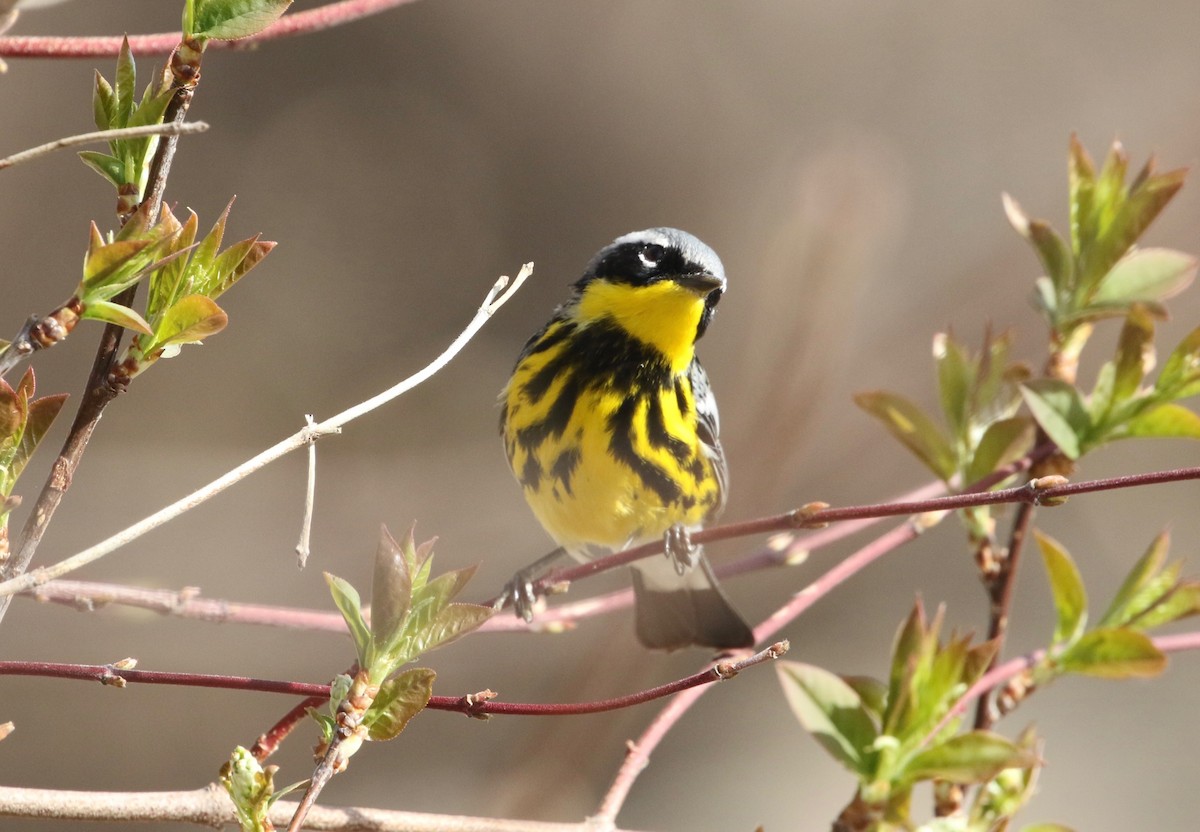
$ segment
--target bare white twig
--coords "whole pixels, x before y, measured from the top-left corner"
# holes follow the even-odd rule
[[[298,567],[304,569],[310,552],[311,529],[314,511],[316,479],[316,442],[319,436],[313,432],[316,423],[312,414],[305,414],[307,429],[310,433],[308,443],[308,470],[304,513],[300,538],[295,550],[298,557]]]
[[[0,786],[0,817],[12,817],[118,821],[173,821],[219,828],[236,825],[233,806],[223,789],[213,783],[203,789],[173,792],[96,792],[17,788]],[[305,829],[335,832],[473,832],[620,832],[613,827],[590,820],[573,823],[561,823],[430,814],[360,807],[330,807],[314,806],[306,820]],[[270,817],[281,828],[296,809],[296,802],[282,800],[271,806]]]
[[[158,135],[180,135],[200,133],[209,130],[209,123],[197,121],[193,122],[159,124],[92,132],[62,138],[0,159],[0,170],[33,160],[57,150],[68,147],[124,139]]]
[[[272,462],[324,435],[339,432],[342,426],[406,393],[435,375],[460,351],[502,305],[510,299],[532,272],[533,263],[526,263],[511,284],[507,276],[500,277],[488,293],[473,319],[452,343],[430,364],[387,390],[324,421],[303,429],[264,451],[205,486],[99,543],[57,563],[42,567],[0,583],[0,596],[14,594],[39,586],[76,570],[110,553],[199,505]]]

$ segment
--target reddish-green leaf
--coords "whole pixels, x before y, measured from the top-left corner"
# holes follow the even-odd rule
[[[432,685],[437,675],[433,670],[425,668],[412,668],[383,683],[369,710],[364,717],[364,723],[368,728],[368,736],[373,741],[385,741],[394,739],[406,726],[413,717],[426,707],[432,695]]]
[[[1062,670],[1087,675],[1113,679],[1156,676],[1162,672],[1166,665],[1166,658],[1154,645],[1150,638],[1143,633],[1125,628],[1099,628],[1086,633],[1074,644],[1058,656],[1057,663]]]
[[[15,481],[20,475],[48,430],[60,411],[69,395],[65,393],[48,395],[32,401],[28,404],[28,414],[25,426],[21,436],[21,440],[9,468],[10,478]]]
[[[381,527],[376,553],[372,583],[371,628],[374,642],[380,652],[388,652],[402,631],[409,612],[412,592],[412,583],[408,567],[400,547],[385,527]]]

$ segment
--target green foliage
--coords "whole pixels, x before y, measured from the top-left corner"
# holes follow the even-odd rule
[[[7,517],[17,503],[11,496],[16,483],[67,398],[67,394],[57,394],[36,398],[36,381],[33,369],[29,367],[15,389],[0,378],[0,539],[3,543],[0,552],[7,549]]]
[[[110,84],[97,70],[93,95],[93,116],[98,129],[107,130],[161,123],[172,94],[169,76],[160,73],[148,84],[139,100],[136,95],[136,66],[126,38],[120,50],[115,75],[115,84]],[[84,150],[78,154],[82,161],[114,185],[126,206],[130,209],[142,200],[148,180],[150,165],[160,137],[149,137],[109,141],[109,154]]]
[[[1158,173],[1152,156],[1130,184],[1125,183],[1129,160],[1118,142],[1113,144],[1099,172],[1080,142],[1073,135],[1069,155],[1069,186],[1070,246],[1044,220],[1030,219],[1013,199],[1005,195],[1005,209],[1011,224],[1032,246],[1046,273],[1038,282],[1036,302],[1060,342],[1067,342],[1075,328],[1103,318],[1126,315],[1136,302],[1157,308],[1163,301],[1186,288],[1195,277],[1196,259],[1175,251],[1133,248],[1136,241],[1183,185],[1186,169]]]
[[[187,0],[183,14],[182,28],[185,35],[198,40],[212,39],[221,40],[235,40],[255,35],[277,20],[291,4],[293,0]]]
[[[186,344],[195,343],[222,330],[228,322],[228,316],[214,301],[271,252],[276,243],[261,241],[257,236],[240,241],[219,252],[232,200],[207,235],[197,243],[198,218],[192,211],[182,226],[169,209],[164,206],[160,225],[168,236],[163,251],[166,257],[150,274],[146,330],[132,339],[118,364],[126,379],[135,377],[161,358],[173,357]]]
[[[238,746],[220,770],[219,779],[233,803],[242,832],[271,832],[274,828],[267,817],[271,807],[276,800],[299,787],[301,783],[294,784],[278,791],[274,789],[273,776],[279,767],[272,765],[264,768],[254,756],[245,748]]]
[[[433,539],[416,546],[411,529],[402,546],[383,528],[376,554],[369,625],[358,592],[346,581],[326,573],[334,601],[346,621],[355,645],[358,663],[368,684],[378,688],[361,720],[371,740],[393,739],[428,702],[435,674],[429,669],[410,669],[396,675],[400,668],[432,649],[448,643],[476,629],[494,613],[490,607],[453,602],[474,573],[474,567],[450,572],[431,579]],[[333,719],[320,717],[326,731],[331,731]]]
[[[860,786],[854,803],[887,820],[879,829],[910,828],[909,807],[912,787],[922,781],[939,780],[963,784],[990,784],[1004,772],[1028,771],[1037,763],[1031,740],[1023,745],[986,731],[958,732],[959,718],[946,719],[955,703],[985,672],[996,650],[991,642],[971,646],[969,637],[952,636],[946,643],[940,639],[943,610],[929,622],[919,601],[896,636],[888,683],[859,677],[840,677],[818,667],[792,662],[779,662],[778,673],[789,705],[802,725],[834,759],[857,776]]]
[[[1160,534],[1134,566],[1095,629],[1087,630],[1087,598],[1080,574],[1067,550],[1049,536],[1035,532],[1054,598],[1057,618],[1051,649],[1031,674],[1032,683],[1041,685],[1066,672],[1106,678],[1154,677],[1165,669],[1166,659],[1146,634],[1150,630],[1182,618],[1200,613],[1200,582],[1181,579],[1182,562],[1165,563],[1170,540],[1166,533]]]

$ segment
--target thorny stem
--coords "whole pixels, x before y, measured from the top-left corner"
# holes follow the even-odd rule
[[[318,8],[286,15],[257,35],[233,41],[210,41],[207,49],[253,49],[260,42],[315,32],[354,21],[414,2],[414,0],[341,0]],[[0,57],[19,58],[76,58],[116,56],[121,46],[122,37],[9,36],[0,38]],[[166,55],[180,42],[180,32],[129,36],[131,50],[140,55]]]
[[[25,573],[56,510],[65,495],[93,432],[107,405],[120,392],[110,383],[109,378],[123,331],[120,325],[107,324],[103,331],[91,372],[86,383],[84,396],[63,446],[23,528],[19,550],[15,556],[0,572],[0,577],[9,583]],[[176,132],[159,141],[151,165],[146,195],[136,209],[151,218],[156,217],[161,209],[163,194],[180,135]],[[178,86],[164,113],[163,123],[183,125],[194,91],[193,86]],[[130,306],[138,287],[135,283],[112,300],[119,305]],[[0,596],[0,622],[11,603],[11,593]],[[122,217],[122,224],[128,221],[130,215]]]

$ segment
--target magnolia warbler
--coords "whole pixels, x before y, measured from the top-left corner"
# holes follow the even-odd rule
[[[708,327],[727,282],[717,253],[700,240],[675,228],[655,228],[622,236],[598,252],[573,287],[572,295],[524,346],[501,400],[500,430],[509,463],[534,514],[560,548],[516,575],[503,596],[527,621],[532,617],[532,576],[563,552],[583,561],[662,537],[669,558],[644,559],[632,565],[638,639],[648,647],[672,649],[692,644],[720,648],[745,648],[754,642],[753,633],[723,593],[702,550],[688,536],[721,511],[726,498],[727,466],[718,437],[718,411],[708,377],[694,354],[694,343]]]

